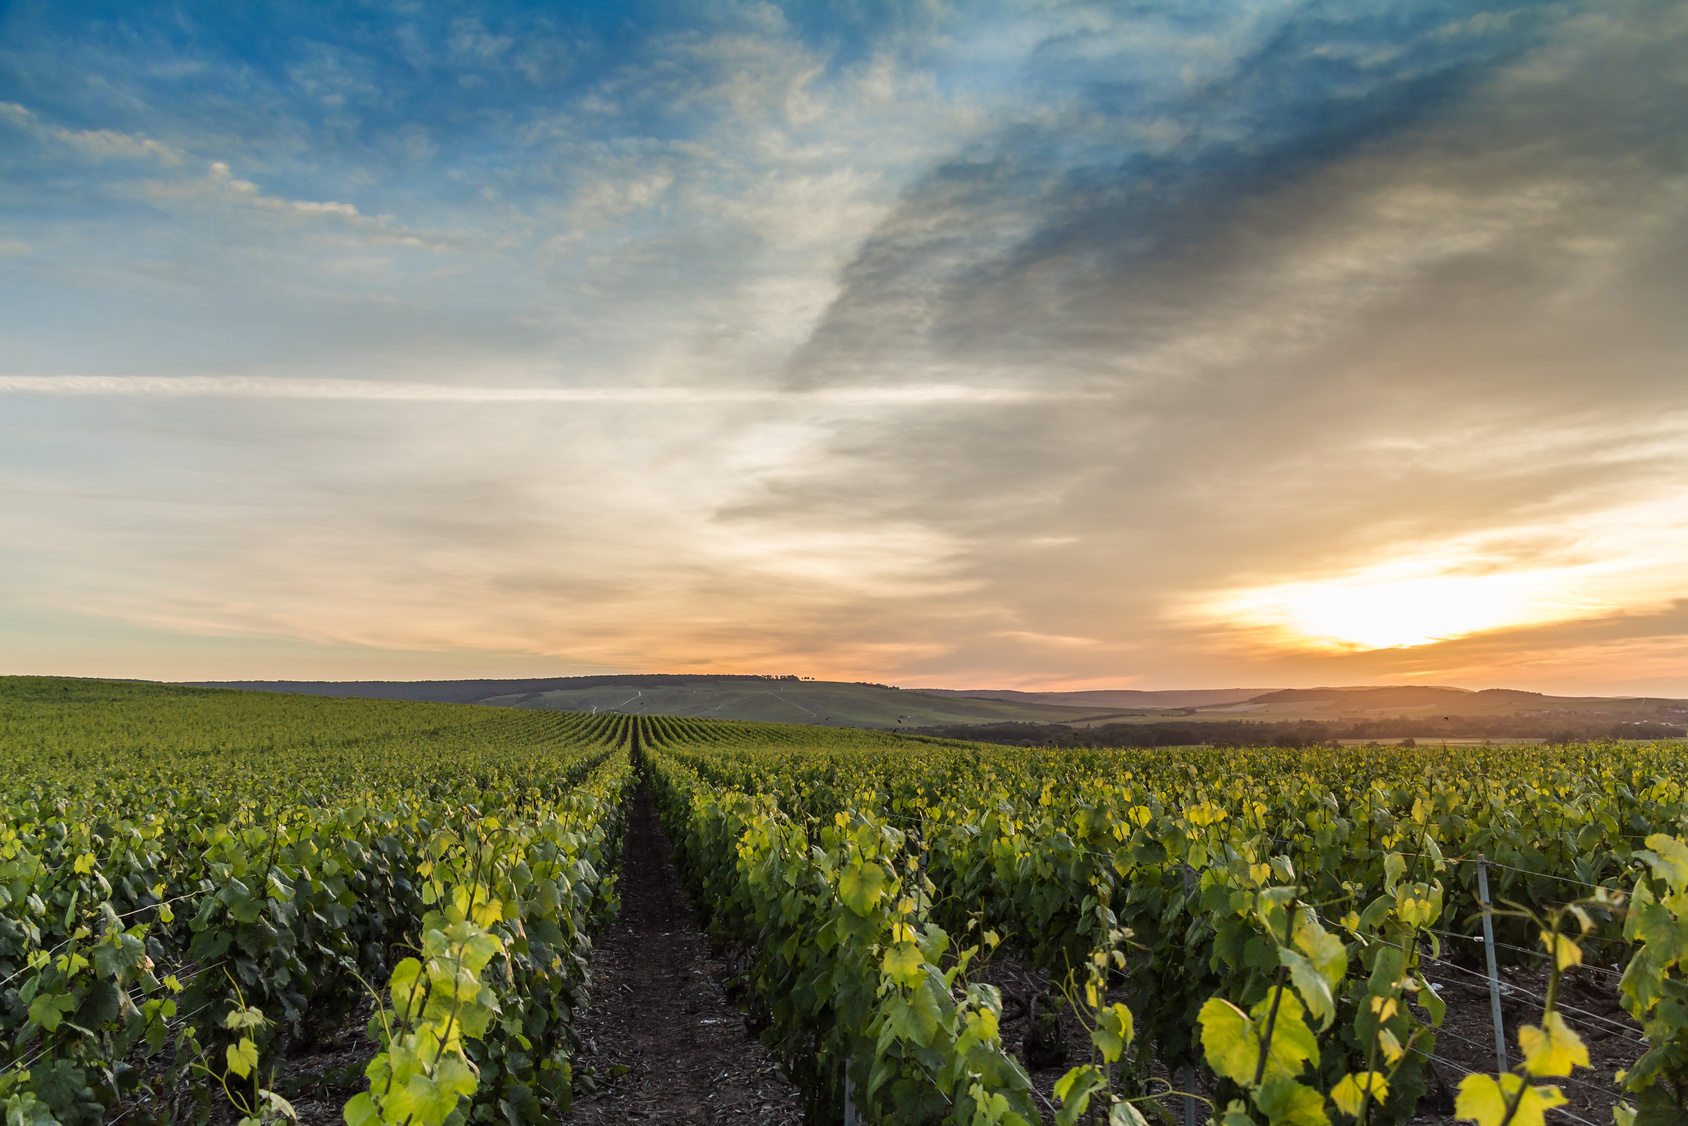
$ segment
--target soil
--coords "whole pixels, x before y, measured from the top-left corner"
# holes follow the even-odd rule
[[[301,1126],[344,1126],[343,1109],[345,1102],[369,1086],[363,1071],[377,1049],[366,1035],[366,1027],[373,1014],[373,1001],[366,998],[342,1028],[323,1038],[304,1052],[290,1052],[276,1076],[276,1089],[294,1105]],[[230,1114],[227,1120],[232,1123],[236,1118]]]
[[[628,1121],[795,1126],[802,1122],[798,1094],[760,1042],[748,1032],[745,1015],[731,1005],[719,981],[731,979],[724,964],[714,960],[672,863],[669,844],[648,791],[641,787],[633,799],[624,845],[618,890],[623,903],[618,918],[597,941],[591,960],[592,1002],[578,1023],[583,1045],[576,1072],[604,1085],[597,1093],[576,1096],[573,1122],[585,1126]]]

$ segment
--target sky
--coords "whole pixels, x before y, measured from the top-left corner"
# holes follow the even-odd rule
[[[640,672],[760,672],[938,687],[1169,688],[1421,683],[1688,697],[1688,4],[1348,0],[758,3],[0,3],[0,672],[177,679],[406,679]]]

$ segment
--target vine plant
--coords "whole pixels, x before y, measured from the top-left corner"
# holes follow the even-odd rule
[[[497,1012],[497,997],[480,975],[504,946],[486,927],[498,919],[497,903],[483,904],[476,910],[467,889],[459,889],[445,912],[430,912],[423,925],[421,959],[407,958],[395,966],[389,985],[391,1005],[380,1009],[370,1023],[383,1049],[365,1069],[371,1089],[357,1095],[344,1106],[347,1126],[460,1126],[480,1080],[464,1049],[465,1041],[482,1038]]]

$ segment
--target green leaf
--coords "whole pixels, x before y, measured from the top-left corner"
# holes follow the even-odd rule
[[[266,1019],[261,1009],[255,1007],[234,1008],[225,1016],[223,1024],[226,1029],[234,1030],[261,1027],[266,1023]]]
[[[1262,1037],[1269,1018],[1275,990],[1256,1004],[1249,1015],[1220,998],[1210,998],[1198,1015],[1206,1060],[1216,1073],[1250,1087],[1259,1068]],[[1319,1064],[1320,1056],[1316,1037],[1302,1020],[1304,1010],[1295,993],[1287,989],[1282,992],[1261,1082],[1298,1077],[1306,1063]]]
[[[1205,1002],[1198,1015],[1201,1040],[1208,1065],[1220,1076],[1239,1083],[1251,1083],[1257,1066],[1258,1042],[1247,1014],[1223,998],[1215,997]]]
[[[924,1047],[930,1044],[937,1028],[937,1021],[928,1006],[919,1004],[926,992],[922,990],[916,992],[913,997],[914,1005],[900,996],[891,996],[882,1007],[889,1028],[903,1040]]]
[[[60,1126],[49,1106],[38,1100],[33,1092],[26,1090],[10,1096],[6,1103],[6,1126]],[[29,1071],[23,1071],[20,1078],[27,1079]]]
[[[1636,1101],[1633,1126],[1684,1126],[1688,1119],[1682,1107],[1678,1106],[1675,1097],[1665,1084],[1655,1084],[1639,1093]]]
[[[1220,1119],[1220,1126],[1256,1126],[1248,1112],[1248,1105],[1240,1100],[1232,1100],[1227,1106]]]
[[[444,1090],[433,1080],[422,1074],[410,1075],[404,1086],[389,1093],[383,1100],[383,1110],[388,1121],[403,1122],[408,1118],[412,1120],[412,1126],[441,1126],[457,1107],[458,1096],[455,1092]]]
[[[260,1091],[260,1096],[270,1115],[279,1116],[290,1120],[297,1121],[297,1112],[290,1102],[274,1091],[265,1089]]]
[[[1330,1091],[1330,1099],[1342,1113],[1352,1117],[1358,1117],[1364,1104],[1369,1086],[1370,1101],[1375,1104],[1387,1099],[1389,1089],[1387,1079],[1383,1073],[1372,1071],[1346,1074]]]
[[[1094,1065],[1081,1065],[1071,1069],[1054,1085],[1054,1093],[1062,1105],[1056,1115],[1057,1126],[1072,1126],[1087,1109],[1093,1093],[1107,1088],[1106,1078]]]
[[[911,942],[903,942],[895,945],[885,953],[882,963],[882,971],[900,986],[917,987],[925,978],[925,961],[916,945]]]
[[[225,1052],[228,1070],[242,1078],[246,1078],[258,1064],[258,1051],[253,1039],[242,1037],[237,1044],[228,1046]]]
[[[1092,1040],[1108,1062],[1117,1062],[1134,1037],[1133,1017],[1129,1009],[1123,1003],[1116,1003],[1098,1010],[1096,1014],[1096,1026],[1091,1033]]]
[[[1418,1003],[1427,1010],[1430,1016],[1432,1026],[1440,1028],[1446,1013],[1446,1004],[1432,987],[1427,980],[1421,979],[1422,988],[1417,991]]]
[[[1341,938],[1327,931],[1315,921],[1309,921],[1296,931],[1295,945],[1307,958],[1332,987],[1338,985],[1346,975],[1348,966],[1348,950]]]
[[[1635,855],[1648,863],[1657,877],[1665,880],[1673,892],[1681,893],[1688,885],[1688,846],[1678,839],[1663,833],[1655,833],[1647,837],[1645,842],[1650,851],[1638,851]]]
[[[1547,1110],[1564,1104],[1567,1100],[1556,1086],[1529,1086],[1520,1093],[1525,1084],[1524,1078],[1510,1072],[1498,1077],[1482,1074],[1468,1075],[1461,1081],[1456,1099],[1456,1117],[1477,1121],[1478,1126],[1499,1126],[1505,1118],[1510,1100],[1517,1096],[1521,1100],[1509,1126],[1544,1126],[1544,1115]]]
[[[1272,1126],[1329,1126],[1329,1120],[1324,1109],[1324,1098],[1317,1090],[1290,1079],[1277,1079],[1265,1082],[1255,1096],[1255,1105],[1266,1114]]]
[[[1534,1077],[1556,1077],[1569,1076],[1574,1066],[1591,1067],[1588,1050],[1577,1033],[1568,1027],[1557,1011],[1546,1014],[1543,1027],[1523,1026],[1517,1032],[1527,1071]]]
[[[1554,956],[1560,971],[1582,964],[1582,951],[1580,945],[1568,936],[1543,929],[1540,936],[1545,950]]]
[[[1280,963],[1288,969],[1290,978],[1306,1007],[1320,1022],[1321,1031],[1328,1028],[1336,1013],[1335,1000],[1331,991],[1331,984],[1310,959],[1291,949],[1280,947],[1278,953]]]
[[[845,870],[838,884],[839,898],[856,914],[865,917],[875,908],[885,893],[887,881],[883,867],[874,861],[863,862],[858,860]]]
[[[1396,911],[1399,918],[1410,926],[1425,927],[1435,921],[1441,911],[1442,893],[1439,885],[1418,883],[1409,887],[1404,885],[1396,889],[1397,902]]]
[[[65,1014],[75,1010],[76,1000],[68,994],[47,994],[38,996],[30,1003],[28,1011],[29,1019],[49,1032],[55,1031],[59,1026]]]
[[[436,1071],[435,1080],[441,1091],[455,1095],[472,1096],[476,1091],[478,1084],[478,1078],[467,1062],[460,1056],[453,1054],[445,1057],[440,1063]]]
[[[1146,1119],[1133,1103],[1122,1101],[1114,1104],[1109,1110],[1108,1126],[1149,1126]]]

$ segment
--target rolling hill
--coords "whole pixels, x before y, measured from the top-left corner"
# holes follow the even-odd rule
[[[888,685],[752,675],[614,674],[597,676],[500,680],[324,682],[278,681],[197,682],[204,686],[319,695],[465,703],[507,707],[656,714],[888,729],[919,729],[961,737],[996,738],[987,727],[1014,741],[1064,737],[1061,731],[1153,726],[1164,738],[1197,743],[1247,729],[1263,740],[1294,725],[1308,738],[1545,736],[1558,733],[1615,734],[1637,725],[1637,734],[1674,731],[1688,720],[1688,701],[1658,698],[1559,697],[1511,689],[1474,690],[1445,686],[1359,686],[1304,689],[1124,690],[1053,691],[900,689]]]
[[[1083,703],[1064,704],[932,695],[882,685],[757,676],[622,675],[538,679],[399,682],[309,682],[281,681],[199,682],[200,686],[335,696],[469,703],[526,708],[624,712],[882,728],[984,723],[1021,722],[1069,724],[1117,716],[1119,709]]]

